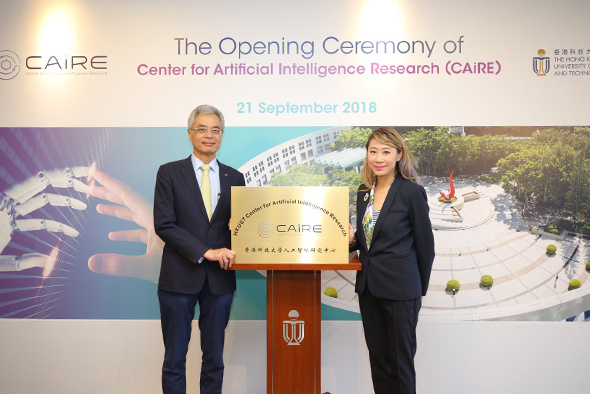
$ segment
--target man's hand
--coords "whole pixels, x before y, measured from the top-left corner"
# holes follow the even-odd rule
[[[233,265],[235,254],[232,250],[225,248],[219,249],[210,249],[203,255],[207,260],[214,261],[218,261],[221,268],[225,270],[231,268]]]

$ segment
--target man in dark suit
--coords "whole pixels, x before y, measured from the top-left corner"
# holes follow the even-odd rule
[[[193,153],[189,158],[161,165],[157,175],[154,203],[154,221],[156,232],[165,243],[162,260],[158,289],[165,353],[162,371],[162,387],[165,394],[186,393],[186,357],[196,305],[199,304],[199,327],[201,335],[202,364],[200,379],[200,394],[221,393],[224,372],[223,353],[225,334],[236,284],[235,272],[227,269],[232,267],[235,254],[230,248],[231,236],[229,230],[231,186],[245,186],[244,177],[240,172],[217,161],[216,154],[220,147],[224,128],[224,118],[221,112],[212,106],[202,105],[193,110],[188,121],[188,135],[193,147]]]

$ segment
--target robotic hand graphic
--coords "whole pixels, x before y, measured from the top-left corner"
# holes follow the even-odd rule
[[[139,242],[146,244],[146,253],[138,256],[133,256],[111,253],[94,255],[89,258],[88,264],[91,271],[108,275],[132,277],[151,281],[157,283],[159,275],[162,254],[164,243],[156,234],[154,226],[152,208],[141,196],[136,193],[127,185],[115,179],[94,167],[89,170],[90,176],[102,186],[92,185],[89,189],[89,195],[117,204],[98,204],[96,208],[99,213],[134,222],[143,228],[132,230],[109,232],[109,239],[116,241]]]
[[[68,207],[78,210],[85,210],[87,205],[81,201],[71,197],[50,193],[40,193],[49,186],[56,188],[71,188],[82,193],[88,193],[88,186],[77,178],[81,178],[87,176],[89,168],[80,166],[48,171],[41,171],[23,182],[12,187],[4,192],[0,192],[0,254],[4,250],[11,240],[15,231],[27,231],[44,230],[54,233],[62,233],[71,237],[77,237],[79,232],[66,224],[52,220],[44,219],[18,219],[48,204],[57,207]],[[0,255],[0,271],[19,271],[35,267],[44,267],[54,264],[57,256],[52,253],[48,255],[37,253],[28,253],[21,256],[9,255]]]

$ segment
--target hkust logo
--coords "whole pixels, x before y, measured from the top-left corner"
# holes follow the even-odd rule
[[[0,50],[0,79],[4,80],[8,80],[12,79],[17,76],[20,70],[20,59],[18,55],[14,52],[7,50]]]
[[[304,329],[305,323],[303,320],[299,320],[299,312],[296,310],[291,310],[288,315],[290,320],[283,320],[283,337],[287,345],[299,346],[304,339]]]
[[[537,76],[545,76],[549,73],[550,67],[550,58],[547,56],[545,56],[546,53],[544,49],[539,49],[537,53],[539,55],[533,58],[533,70]]]

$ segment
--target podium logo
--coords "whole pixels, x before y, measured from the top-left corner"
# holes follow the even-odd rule
[[[270,222],[266,221],[259,223],[258,229],[258,233],[260,237],[264,238],[268,238],[272,236],[274,232],[274,225]]]
[[[283,337],[287,345],[292,345],[299,346],[304,338],[304,324],[305,324],[303,320],[298,320],[300,314],[295,310],[291,310],[287,316],[291,319],[283,321]]]
[[[7,50],[0,50],[0,79],[4,80],[8,80],[12,79],[17,76],[20,71],[20,59],[18,55],[14,52]]]

